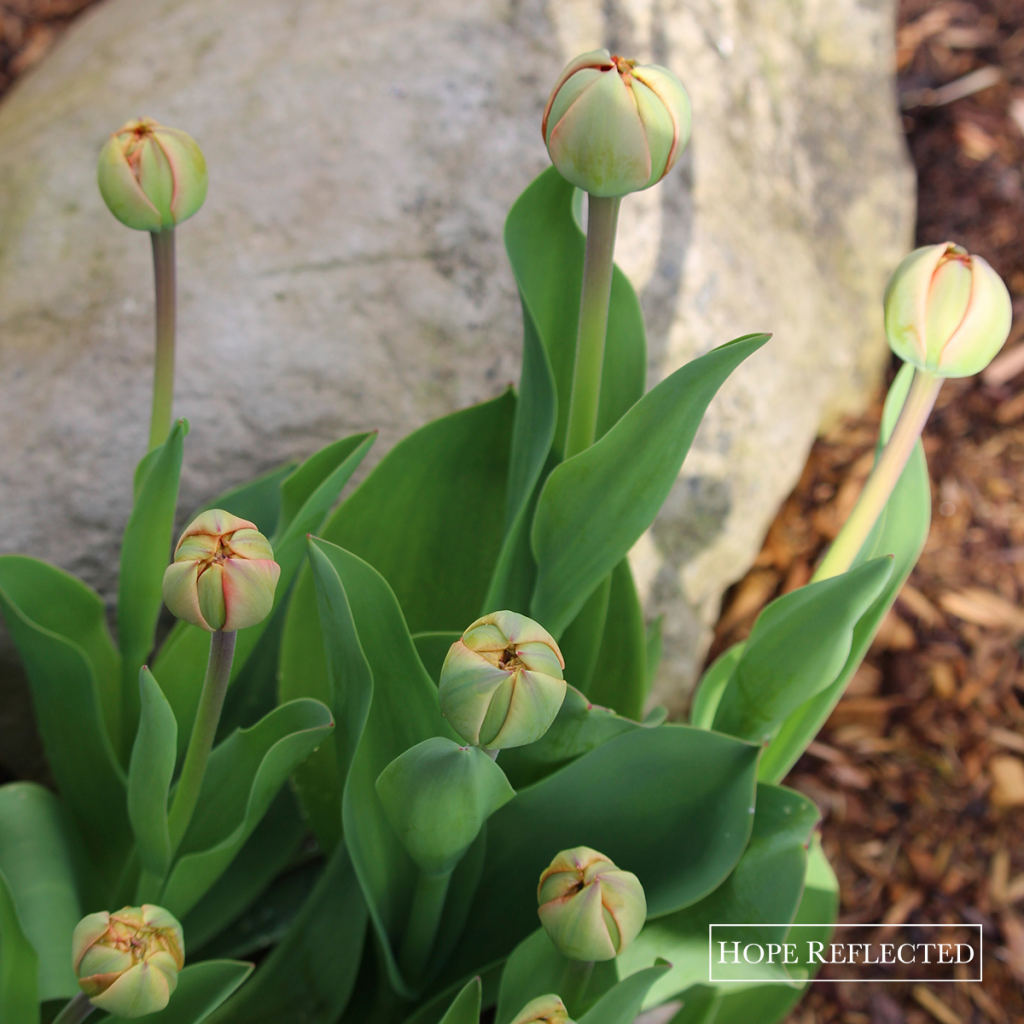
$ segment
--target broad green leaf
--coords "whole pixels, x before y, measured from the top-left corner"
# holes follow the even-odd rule
[[[495,1016],[495,1024],[510,1024],[527,1003],[540,996],[553,993],[561,996],[574,1019],[619,981],[615,961],[595,962],[581,991],[576,991],[581,984],[579,973],[582,965],[565,957],[557,950],[543,928],[539,928],[518,944],[504,965]]]
[[[197,1024],[210,1018],[211,1014],[240,987],[253,970],[253,964],[229,960],[211,960],[188,965],[179,973],[177,986],[167,1007],[159,1012],[134,1018],[144,1024]]]
[[[22,926],[12,892],[2,869],[0,867],[0,1019],[6,1024],[40,1024],[38,987],[39,963],[38,957]]]
[[[252,980],[211,1018],[211,1024],[281,1024],[300,1020],[306,1024],[335,1024],[351,995],[359,967],[366,930],[367,915],[357,879],[344,844],[339,844],[329,859],[319,880],[284,938],[261,964]]]
[[[279,523],[282,503],[281,484],[296,471],[298,462],[290,461],[221,494],[193,511],[186,521],[191,522],[204,511],[216,508],[223,509],[239,517],[255,523],[260,532],[269,537],[273,536]]]
[[[721,346],[688,363],[646,394],[596,444],[555,468],[544,484],[533,523],[531,541],[538,566],[538,577],[531,603],[532,616],[558,637],[604,577],[609,574],[653,520],[676,479],[707,406],[723,382],[740,363],[768,341],[767,334],[749,335]]]
[[[143,868],[162,879],[170,867],[172,853],[167,814],[169,793],[176,759],[177,727],[171,708],[151,672],[143,666],[139,675],[140,705],[139,724],[129,768],[127,800],[129,816]]]
[[[561,707],[552,725],[541,739],[525,746],[503,750],[501,754],[501,767],[515,788],[520,789],[538,781],[557,769],[619,735],[641,727],[637,723],[617,715],[609,709],[593,704],[570,684]]]
[[[653,686],[661,661],[663,653],[663,632],[664,616],[660,615],[647,626],[645,633],[646,663],[646,693],[649,694]]]
[[[810,584],[777,598],[764,609],[758,617],[715,712],[713,729],[754,741],[765,742],[789,714],[833,683],[849,657],[856,625],[881,592],[892,572],[892,557],[875,559],[840,575]]]
[[[374,784],[386,765],[412,746],[437,735],[458,740],[439,712],[436,688],[420,662],[397,600],[384,578],[371,566],[348,551],[321,540],[310,541],[310,562],[318,583],[321,614],[329,644],[335,645],[338,663],[358,664],[362,658],[372,681],[369,711],[354,753],[344,789],[342,811],[345,841],[381,943],[393,985],[400,991],[407,990],[391,954],[400,940],[418,870],[389,824]],[[351,694],[358,707],[365,698],[365,676],[360,681],[361,692]]]
[[[98,595],[72,576],[44,562],[20,556],[0,556],[0,607],[30,679],[36,716],[50,767],[60,792],[85,841],[99,887],[113,888],[132,840],[125,799],[125,778],[110,738],[119,731],[120,663],[106,630],[104,605]]]
[[[422,663],[436,685],[439,681],[442,666],[452,644],[459,640],[463,633],[456,631],[438,631],[413,634],[413,640]]]
[[[315,453],[287,476],[271,475],[280,488],[280,514],[276,516],[277,526],[270,539],[281,570],[272,613],[262,622],[238,632],[232,674],[233,682],[240,677],[265,633],[277,624],[277,613],[288,599],[292,582],[303,561],[306,537],[320,528],[341,491],[372,445],[377,433],[363,433],[340,440]],[[172,707],[179,726],[179,757],[183,756],[197,708],[209,649],[209,635],[197,627],[179,621],[158,654],[153,669]]]
[[[71,935],[82,915],[75,879],[73,846],[74,838],[59,800],[49,791],[34,783],[22,782],[0,787],[0,871],[4,876],[26,939],[38,955],[38,997],[40,1001],[69,997],[79,990],[71,965]],[[5,933],[11,920],[8,914],[1,928]],[[22,958],[16,951],[18,940],[15,934],[13,955]]]
[[[278,791],[293,770],[334,728],[330,710],[319,701],[303,699],[283,704],[250,729],[237,731],[212,751],[196,811],[182,842],[178,860],[172,869],[160,903],[180,918],[193,907],[221,876],[265,814]]]
[[[664,977],[672,965],[662,961],[653,966],[637,972],[624,979],[602,996],[579,1020],[579,1024],[633,1024],[651,987]]]
[[[479,1024],[482,992],[481,979],[477,977],[468,982],[455,999],[441,1020],[440,1024]]]
[[[300,814],[294,796],[288,787],[283,787],[260,822],[223,875],[182,920],[183,929],[188,936],[189,952],[199,951],[254,903],[293,860],[307,834],[307,827]]]
[[[705,672],[698,684],[690,710],[690,724],[696,727],[711,729],[723,693],[743,653],[745,644],[741,641],[724,651]]]
[[[597,849],[640,878],[647,896],[649,919],[670,913],[703,898],[727,876],[742,855],[752,826],[757,747],[726,736],[682,726],[665,725],[655,729],[637,729],[616,737],[522,792],[489,819],[486,862],[467,925],[443,977],[452,981],[508,955],[517,943],[536,928],[536,887],[538,878],[557,851],[583,844]]]
[[[641,719],[648,690],[647,653],[644,620],[628,560],[624,559],[612,571],[608,607],[599,654],[592,679],[586,692],[592,702],[615,710],[618,714],[637,721]]]
[[[157,622],[162,606],[162,580],[171,555],[173,527],[180,480],[184,439],[190,427],[183,418],[175,423],[165,443],[147,455],[136,476],[136,496],[124,533],[120,555],[117,614],[119,644],[122,655],[122,703],[123,725],[120,755],[126,761],[132,748],[139,716],[139,671],[153,649]]]
[[[588,694],[601,651],[601,644],[609,608],[611,576],[601,581],[559,638],[559,646],[565,660],[566,678],[583,693]]]
[[[715,941],[784,942],[787,929],[768,927],[793,920],[800,901],[807,865],[807,845],[820,814],[811,802],[796,792],[762,784],[758,786],[756,811],[751,839],[739,863],[723,884],[699,903],[648,923],[633,944],[619,958],[621,974],[631,974],[660,957],[670,961],[672,969],[652,987],[645,1004],[649,1007],[663,1003],[696,984],[713,985],[709,978],[709,925],[714,924],[744,924],[752,927],[721,929],[714,935]],[[778,969],[765,975],[787,981],[789,977],[782,965],[775,965]],[[728,968],[715,965],[715,979],[728,975]]]
[[[862,562],[878,556],[892,555],[894,564],[888,583],[855,627],[849,657],[832,685],[797,709],[789,716],[762,757],[759,775],[764,781],[777,782],[783,779],[824,724],[868,650],[875,634],[918,560],[927,538],[931,520],[931,496],[929,475],[923,448],[919,441],[887,504],[881,524],[867,541],[858,558]],[[891,423],[895,418],[891,404],[887,402],[887,418]],[[896,394],[899,375],[890,392]]]

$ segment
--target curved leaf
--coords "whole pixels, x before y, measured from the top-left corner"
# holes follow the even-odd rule
[[[649,919],[668,914],[704,897],[732,870],[744,850],[751,826],[758,747],[729,737],[684,726],[665,725],[654,729],[635,729],[608,742],[522,792],[489,819],[486,862],[467,925],[443,977],[452,981],[508,955],[516,943],[536,928],[536,880],[558,850],[585,844],[601,851],[621,867],[638,875],[646,891]]]
[[[143,867],[158,878],[163,878],[170,867],[172,853],[168,822],[168,798],[176,760],[177,727],[171,708],[151,672],[143,666],[139,675],[140,705],[139,724],[129,768],[127,800],[129,817]]]
[[[718,656],[699,681],[690,710],[690,724],[696,727],[711,729],[723,693],[743,653],[745,644],[741,642],[732,646]]]
[[[42,1001],[70,997],[79,990],[71,965],[71,935],[82,915],[74,874],[73,842],[63,808],[53,794],[37,784],[24,782],[0,786],[0,869],[5,877],[25,937],[38,955],[38,999]],[[9,914],[4,929],[11,921]]]
[[[609,574],[653,520],[678,475],[704,412],[722,383],[742,361],[766,343],[768,335],[749,335],[721,346],[683,366],[645,395],[592,447],[556,467],[543,486],[533,523],[531,541],[539,570],[531,605],[531,615],[558,637],[601,581]]]
[[[144,1024],[197,1024],[206,1019],[243,983],[253,970],[253,964],[228,960],[211,960],[188,965],[179,973],[177,986],[167,1007],[159,1012],[134,1018]]]
[[[0,556],[0,608],[26,668],[32,690],[33,702],[48,761],[62,797],[85,841],[101,888],[113,889],[132,841],[125,800],[125,778],[110,738],[119,730],[120,661],[106,631],[104,605],[98,595],[72,576],[44,562],[21,556]]]
[[[837,677],[849,657],[855,626],[881,592],[892,572],[892,558],[883,556],[831,578],[818,581],[784,595],[771,602],[758,617],[721,698],[714,718],[713,729],[763,743],[792,711],[828,687]]]
[[[436,684],[438,683],[442,666],[452,644],[456,642],[462,635],[460,631],[437,631],[412,634],[412,638],[425,669]]]
[[[665,975],[672,965],[661,961],[653,966],[637,972],[626,978],[603,995],[597,1003],[580,1018],[579,1024],[632,1024],[638,1015],[651,987]]]
[[[12,893],[2,869],[0,869],[0,1018],[6,1024],[39,1024],[40,1015],[37,979],[39,972],[38,957],[22,926]]]
[[[341,491],[368,452],[376,437],[374,432],[354,435],[335,442],[315,453],[284,477],[277,471],[260,480],[254,488],[260,496],[273,481],[279,489],[277,525],[271,540],[281,571],[274,602],[275,613],[288,599],[292,582],[303,561],[306,536],[320,528]],[[209,636],[204,630],[180,621],[173,630],[157,656],[153,669],[170,703],[179,726],[179,757],[183,755],[198,705],[209,647]],[[262,622],[238,632],[232,674],[233,682],[241,675],[264,634],[275,625],[276,617],[274,611]],[[248,488],[226,494],[224,507],[233,504],[240,509],[255,502]]]
[[[335,1024],[351,995],[359,967],[366,930],[367,913],[354,870],[344,844],[339,844],[329,859],[319,880],[283,939],[260,966],[251,982],[213,1016],[210,1024],[278,1024],[285,1021],[302,1021],[306,1024]]]
[[[441,1020],[440,1024],[479,1024],[482,992],[481,978],[477,977],[466,984],[457,996]]]
[[[123,726],[120,754],[126,760],[131,750],[139,715],[139,671],[153,649],[157,622],[162,606],[162,579],[171,555],[173,527],[179,487],[184,439],[189,429],[187,421],[180,418],[174,425],[164,444],[150,452],[140,463],[136,474],[134,503],[125,528],[120,555],[117,614],[119,644],[122,655],[122,702]]]
[[[277,792],[294,769],[334,728],[330,710],[318,701],[305,699],[283,704],[250,729],[234,733],[211,753],[196,811],[182,842],[179,858],[172,870],[160,902],[176,916],[181,917],[206,893],[226,869],[268,809]]]

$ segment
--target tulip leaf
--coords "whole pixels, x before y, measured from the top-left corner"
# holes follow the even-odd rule
[[[0,929],[4,934],[0,946],[1,960],[9,925],[12,929],[12,957],[23,958],[17,951],[19,940],[16,933],[19,928],[38,955],[38,998],[42,1001],[70,997],[79,990],[70,959],[71,935],[82,915],[76,883],[73,851],[74,837],[62,805],[55,795],[35,783],[21,782],[0,786],[0,866],[16,911],[17,921],[6,911]]]
[[[741,362],[765,344],[769,336],[757,333],[729,342],[684,365],[646,394],[596,444],[556,467],[543,486],[533,523],[531,541],[539,572],[531,604],[531,615],[558,637],[600,583],[625,556],[632,545],[650,525],[676,479],[705,410],[722,383]]]
[[[653,686],[661,661],[663,653],[663,634],[664,616],[660,615],[648,625],[645,632],[646,672],[646,694],[649,694]]]
[[[477,977],[469,981],[459,993],[441,1020],[439,1024],[479,1024],[481,1006],[482,990],[481,979]]]
[[[608,606],[598,655],[593,676],[585,692],[593,703],[614,709],[618,714],[637,721],[641,720],[648,690],[647,649],[643,615],[628,561],[624,559],[612,570]]]
[[[218,495],[214,499],[194,510],[185,520],[190,523],[203,512],[212,509],[223,509],[238,517],[255,523],[259,531],[269,538],[274,535],[280,520],[282,503],[281,484],[294,473],[298,465],[294,460],[274,468],[261,475]]]
[[[775,599],[759,615],[722,695],[714,718],[713,729],[753,741],[764,742],[791,712],[825,689],[836,679],[849,657],[856,625],[882,591],[892,572],[893,562],[891,556],[872,560],[845,573],[803,587]]]
[[[764,781],[777,782],[782,780],[818,732],[839,700],[864,657],[878,629],[917,562],[928,535],[931,517],[930,481],[923,448],[919,441],[886,506],[881,525],[869,539],[859,556],[861,560],[887,555],[893,555],[893,568],[885,587],[854,628],[849,656],[832,684],[791,713],[763,755],[759,774]]]
[[[494,1024],[509,1024],[530,1001],[546,994],[558,994],[566,1003],[566,1007],[573,1019],[619,982],[615,961],[594,962],[589,978],[575,1000],[570,1000],[569,989],[578,986],[579,963],[568,959],[559,952],[543,928],[539,928],[518,944],[506,962],[502,972]]]
[[[75,578],[48,563],[21,556],[0,556],[0,606],[12,638],[22,658],[31,686],[35,713],[50,767],[62,797],[86,844],[101,889],[115,886],[132,838],[125,803],[125,779],[111,738],[119,735],[120,660],[107,632],[102,598]]]
[[[508,955],[517,942],[536,928],[536,880],[558,850],[587,844],[639,877],[646,891],[649,919],[667,914],[702,899],[728,875],[744,851],[751,827],[758,747],[726,736],[684,726],[666,725],[653,729],[635,729],[610,740],[524,791],[489,819],[486,861],[466,927],[442,979],[458,980],[480,964],[489,964]]]
[[[162,1011],[134,1018],[142,1024],[198,1024],[206,1019],[238,989],[253,971],[253,964],[229,960],[210,960],[188,965],[179,973],[177,986],[167,1007]]]
[[[582,693],[588,693],[598,661],[609,606],[611,579],[608,575],[599,584],[577,613],[559,638],[559,646],[566,663],[566,676]]]
[[[452,644],[459,640],[462,634],[457,631],[437,631],[412,634],[412,638],[425,669],[436,684],[439,682],[442,666]]]
[[[671,965],[663,960],[653,966],[636,972],[617,984],[602,996],[579,1020],[579,1024],[633,1024],[640,1012],[642,1006],[652,986],[658,983],[670,969]]]
[[[176,421],[164,444],[147,455],[137,472],[135,500],[124,531],[120,556],[117,611],[118,636],[122,657],[122,708],[123,722],[120,754],[126,762],[134,740],[139,713],[139,671],[153,649],[157,622],[162,606],[162,580],[171,555],[174,521],[179,489],[184,441],[189,429],[187,420]]]
[[[183,839],[177,863],[173,866],[160,903],[179,918],[191,909],[225,871],[270,806],[279,789],[294,769],[334,728],[330,710],[318,700],[299,699],[280,706],[251,728],[235,732],[211,752],[196,811]]]
[[[233,922],[256,901],[260,899],[277,876],[283,872],[294,857],[306,836],[307,828],[299,812],[295,798],[288,787],[283,787],[258,825],[222,876],[182,920],[190,951],[198,951]]]
[[[340,493],[372,446],[376,433],[362,433],[334,442],[311,456],[285,477],[277,471],[258,481],[260,494],[274,481],[279,490],[277,524],[271,540],[281,573],[275,595],[274,610],[263,622],[238,631],[232,673],[233,682],[239,678],[264,634],[275,620],[275,613],[287,600],[292,582],[303,561],[306,536],[319,530]],[[209,636],[204,630],[179,621],[156,657],[153,670],[170,702],[179,726],[179,757],[183,756],[197,708],[209,649]],[[253,495],[243,490],[227,493],[224,505],[212,505],[234,512],[229,506],[234,498],[235,509],[254,503]]]
[[[745,644],[741,641],[729,648],[717,657],[701,678],[698,684],[690,710],[690,724],[696,727],[711,729],[723,693],[743,653]]]
[[[433,874],[449,873],[475,840],[486,820],[500,807],[514,797],[515,793],[501,768],[480,747],[463,745],[447,738],[435,736],[421,742],[405,751],[389,763],[376,780],[375,788],[389,822],[407,850],[423,871]]]
[[[133,747],[129,771],[127,796],[128,812],[143,868],[158,878],[164,878],[170,866],[172,854],[168,822],[168,798],[176,760],[177,727],[172,710],[157,682],[148,668],[143,667],[139,673],[140,710],[138,730]]]
[[[538,781],[564,765],[617,736],[641,727],[637,723],[617,715],[609,709],[593,704],[573,686],[568,685],[562,705],[552,725],[541,739],[531,744],[501,751],[501,767],[515,788],[520,789]]]
[[[38,990],[39,961],[37,955],[22,926],[12,892],[2,869],[0,869],[0,1019],[6,1024],[39,1024],[40,1016]]]
[[[674,913],[648,922],[636,940],[619,958],[620,972],[630,974],[659,957],[670,961],[673,968],[653,986],[645,1004],[652,1007],[672,998],[695,984],[713,985],[709,977],[709,924],[744,924],[752,927],[723,929],[716,942],[728,936],[729,942],[785,942],[787,927],[774,927],[793,920],[800,902],[807,866],[807,846],[820,816],[813,804],[800,794],[790,790],[762,784],[757,787],[757,802],[752,835],[741,859],[727,879],[704,900]],[[782,964],[764,965],[765,977],[789,982],[789,976]],[[728,977],[728,967],[715,964],[715,975]],[[752,965],[742,964],[741,970],[748,970]]]
[[[343,843],[338,845],[328,860],[320,877],[283,939],[261,964],[252,980],[211,1018],[210,1024],[278,1024],[285,1021],[302,1021],[306,1024],[335,1024],[350,997],[356,981],[366,931],[367,913],[350,857]]]

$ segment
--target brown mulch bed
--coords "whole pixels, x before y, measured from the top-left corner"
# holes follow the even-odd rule
[[[925,437],[935,494],[933,525],[926,552],[846,697],[788,782],[814,798],[824,812],[823,842],[841,882],[841,918],[853,922],[980,922],[985,936],[984,984],[817,984],[792,1018],[794,1024],[971,1024],[1024,1022],[1024,601],[1024,133],[1024,0],[902,0],[899,19],[898,64],[905,126],[920,185],[918,242],[954,240],[987,257],[1010,284],[1018,318],[1006,353],[983,380],[947,383]],[[848,513],[871,461],[881,405],[841,425],[817,442],[798,487],[778,515],[753,570],[730,592],[716,633],[716,651],[746,635],[759,609],[776,594],[807,582],[813,564]],[[66,22],[95,0],[0,0],[0,92],[45,55]]]

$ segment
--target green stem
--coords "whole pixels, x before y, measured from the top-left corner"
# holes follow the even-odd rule
[[[83,991],[79,992],[65,1005],[51,1024],[78,1024],[86,1018],[95,1008]]]
[[[452,872],[442,875],[429,875],[421,871],[418,876],[406,929],[399,953],[398,963],[404,977],[412,983],[417,982],[425,972],[438,932]]]
[[[236,631],[217,631],[212,633],[208,665],[188,747],[168,818],[172,853],[177,851],[195,810],[207,764],[216,734],[230,677],[236,638]]]
[[[562,990],[559,994],[569,1013],[574,1017],[581,1016],[585,1008],[583,999],[594,969],[594,961],[568,960],[568,966],[562,986]]]
[[[171,427],[174,383],[176,307],[175,233],[172,229],[151,233],[156,297],[156,348],[149,446],[150,451],[166,442]]]
[[[917,370],[894,429],[866,483],[851,514],[812,577],[812,582],[828,579],[847,571],[852,565],[888,501],[914,449],[937,398],[944,379],[928,371]]]
[[[588,225],[575,364],[564,455],[567,459],[591,446],[595,441],[613,269],[613,260],[617,220],[621,199],[589,195]]]

